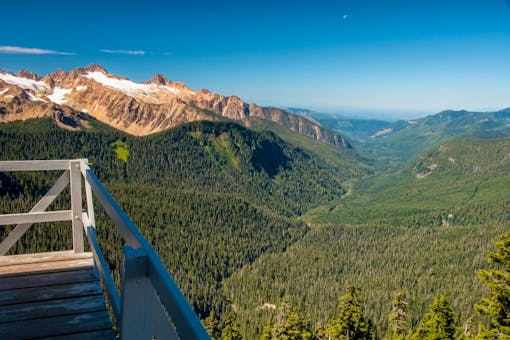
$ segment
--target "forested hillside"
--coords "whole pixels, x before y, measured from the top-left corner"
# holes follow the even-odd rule
[[[334,168],[312,155],[283,141],[273,133],[252,131],[234,123],[220,123],[202,122],[188,124],[159,134],[145,137],[133,137],[96,123],[95,128],[79,132],[72,132],[56,128],[49,119],[0,124],[0,160],[37,159],[88,158],[94,171],[156,249],[199,315],[205,317],[213,310],[220,316],[229,304],[221,289],[222,280],[244,265],[252,262],[262,254],[271,252],[280,253],[307,233],[308,226],[295,218],[309,209],[342,195],[345,191],[342,183],[345,178],[338,175]],[[59,175],[50,172],[41,175],[13,173],[0,174],[1,190],[0,213],[26,211]],[[42,250],[46,246],[55,249],[68,239],[68,228],[34,228],[22,240],[14,251]],[[120,242],[115,242],[117,236],[100,224],[105,219],[99,218],[98,226],[103,243],[112,258],[119,258]],[[114,270],[119,263],[113,262]]]
[[[486,266],[485,256],[500,234],[510,229],[510,171],[510,139],[492,141],[458,140],[445,143],[421,154],[416,161],[397,173],[376,176],[355,185],[349,195],[327,205],[311,210],[305,217],[313,226],[311,231],[300,241],[292,245],[282,256],[265,255],[236,273],[225,282],[225,291],[240,310],[242,328],[249,339],[261,333],[266,321],[273,312],[262,306],[281,304],[284,300],[301,309],[304,317],[311,320],[312,325],[325,324],[337,311],[339,298],[345,286],[350,285],[361,288],[360,295],[364,298],[366,312],[376,325],[380,337],[385,335],[393,294],[403,290],[409,299],[409,317],[415,327],[426,311],[433,298],[439,294],[447,294],[454,308],[460,325],[477,317],[474,306],[484,291],[474,272]]]

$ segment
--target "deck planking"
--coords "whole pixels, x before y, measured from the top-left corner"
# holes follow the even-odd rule
[[[0,339],[52,339],[115,339],[115,333],[112,329],[112,324],[105,306],[105,302],[98,275],[93,266],[92,253],[75,253],[71,251],[7,256],[0,256]]]

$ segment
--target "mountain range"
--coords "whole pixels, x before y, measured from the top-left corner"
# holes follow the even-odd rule
[[[497,111],[483,112],[460,110],[447,110],[421,118],[409,120],[389,121],[370,119],[357,119],[335,114],[321,113],[305,109],[293,108],[287,108],[288,111],[317,121],[324,126],[345,136],[357,151],[366,157],[377,160],[395,168],[411,160],[425,150],[453,138],[496,139],[510,136],[510,108]]]
[[[66,72],[59,70],[42,77],[25,69],[16,74],[0,71],[0,122],[7,122],[32,118],[52,117],[59,126],[73,130],[89,127],[88,120],[92,117],[108,125],[133,135],[146,135],[163,131],[183,123],[202,120],[216,121],[223,120],[234,120],[246,125],[255,117],[272,121],[284,126],[297,133],[342,148],[348,148],[349,144],[339,134],[324,128],[316,121],[275,108],[269,108],[246,103],[236,96],[225,96],[205,90],[194,91],[179,82],[172,82],[161,74],[157,74],[147,82],[139,83],[109,73],[99,64]]]

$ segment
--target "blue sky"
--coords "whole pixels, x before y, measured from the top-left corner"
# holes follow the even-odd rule
[[[172,80],[183,82],[193,89],[205,88],[228,95],[236,95],[247,101],[264,105],[304,107],[321,111],[408,118],[450,109],[492,110],[510,106],[510,0],[430,0],[268,1],[103,1],[43,1],[3,0],[1,9],[2,25],[0,32],[0,69],[17,72],[22,67],[43,75],[59,68],[68,70],[93,63],[103,64],[108,71],[139,81],[149,80],[154,73],[162,73]]]

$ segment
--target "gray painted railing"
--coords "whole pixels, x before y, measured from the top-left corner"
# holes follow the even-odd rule
[[[103,283],[119,329],[121,339],[210,339],[198,318],[151,246],[111,196],[89,167],[86,159],[69,160],[0,161],[0,171],[31,171],[64,170],[63,174],[50,189],[28,213],[0,215],[0,225],[17,225],[0,244],[0,255],[5,255],[8,251],[34,223],[62,221],[71,221],[73,234],[73,252],[84,252],[83,231],[85,233],[94,257],[94,262]],[[93,199],[93,194],[98,200],[121,234],[125,242],[123,249],[121,272],[121,293],[117,290],[107,262],[97,241]],[[55,211],[45,211],[49,206],[70,183],[71,210]],[[85,185],[85,197],[86,207],[82,208],[82,181]]]

